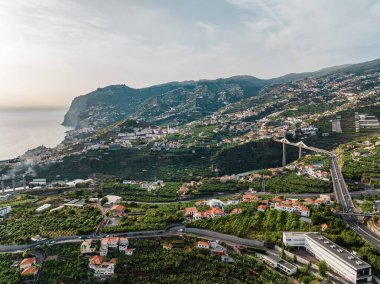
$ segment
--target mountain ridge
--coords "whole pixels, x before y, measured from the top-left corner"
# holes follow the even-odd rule
[[[324,68],[313,72],[291,73],[276,78],[262,79],[248,75],[238,75],[226,78],[220,78],[212,80],[207,79],[183,81],[182,82],[174,81],[142,88],[133,88],[124,84],[112,85],[97,89],[87,94],[77,97],[73,100],[69,109],[65,115],[63,125],[77,128],[88,127],[101,128],[128,117],[135,119],[141,119],[163,123],[173,123],[177,124],[189,122],[211,113],[227,105],[238,101],[257,96],[262,89],[267,86],[301,80],[310,77],[320,77],[335,73],[363,72],[370,69],[380,70],[380,58],[375,60],[352,64],[346,64]]]

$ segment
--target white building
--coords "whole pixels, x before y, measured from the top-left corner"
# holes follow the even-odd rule
[[[41,206],[36,209],[36,212],[41,212],[49,208],[50,206],[51,208],[51,204],[47,204],[49,203],[45,204]]]
[[[34,179],[28,184],[33,185],[42,186],[46,186],[47,182],[47,180],[45,179]]]
[[[371,266],[346,250],[331,241],[325,237],[318,233],[292,232],[283,232],[283,241],[285,245],[292,247],[304,247],[307,251],[313,255],[319,260],[324,260],[332,271],[337,273],[351,283],[366,283],[372,281],[372,275]]]
[[[90,253],[94,253],[96,251],[97,247],[95,241],[91,239],[87,239],[89,240],[84,240],[80,247],[81,253],[82,254]]]
[[[284,272],[288,275],[292,275],[296,273],[297,271],[297,266],[294,265],[274,255],[261,255],[260,253],[259,258],[260,258],[266,263],[271,266],[280,270]]]
[[[3,217],[10,213],[11,211],[11,206],[8,206],[0,208],[0,216]]]

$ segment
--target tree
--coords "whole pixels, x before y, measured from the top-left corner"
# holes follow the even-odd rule
[[[293,255],[293,262],[296,263],[297,263],[297,256],[295,255]]]
[[[23,258],[27,258],[31,256],[31,250],[28,249],[24,251],[22,255]]]
[[[319,261],[318,264],[318,268],[319,274],[323,277],[325,276],[328,270],[328,267],[325,261]]]
[[[103,197],[100,202],[100,203],[102,206],[109,201],[107,197]]]

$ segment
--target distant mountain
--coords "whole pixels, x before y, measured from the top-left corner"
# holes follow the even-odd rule
[[[78,97],[74,99],[68,112],[66,113],[63,124],[67,126],[78,127],[93,127],[98,128],[106,126],[124,118],[129,117],[133,119],[142,119],[148,121],[165,122],[187,122],[211,113],[228,104],[236,102],[242,99],[257,95],[260,89],[266,84],[266,80],[261,80],[254,77],[246,76],[236,76],[227,79],[175,82],[139,89],[135,89],[122,85],[117,85],[100,88],[95,91],[83,96]]]
[[[311,77],[321,77],[332,74],[355,73],[359,74],[371,70],[380,70],[380,59],[357,64],[350,64],[326,68],[315,72],[293,73],[281,77],[265,80],[250,76],[236,76],[228,78],[209,80],[174,82],[138,89],[131,88],[125,85],[116,85],[100,88],[88,94],[75,98],[65,116],[63,124],[77,128],[86,127],[100,128],[126,118],[147,121],[164,124],[169,123],[184,123],[198,119],[214,112],[230,104],[256,97],[264,87],[296,81]]]

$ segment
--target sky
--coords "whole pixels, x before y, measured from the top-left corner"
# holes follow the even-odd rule
[[[325,67],[371,60],[380,57],[380,0],[179,0],[80,0],[0,0],[0,107],[68,107],[74,97],[88,93],[99,87],[115,84],[124,84],[136,88],[173,81],[212,79],[237,75],[250,75],[262,78],[272,78],[292,72],[314,71]]]

